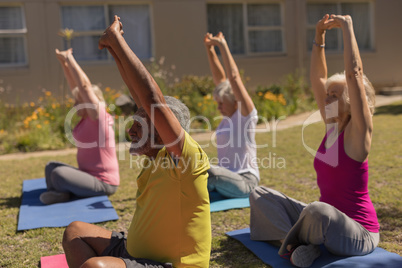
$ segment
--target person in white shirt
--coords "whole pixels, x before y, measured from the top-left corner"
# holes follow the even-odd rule
[[[212,164],[209,170],[208,189],[210,192],[215,190],[227,198],[234,198],[247,197],[250,193],[259,184],[259,173],[256,158],[255,128],[258,120],[256,108],[242,81],[238,68],[232,56],[227,43],[223,34],[220,32],[215,36],[208,32],[204,38],[204,44],[206,48],[210,67],[216,88],[213,93],[214,98],[218,104],[218,109],[223,117],[216,131],[217,146],[219,163],[218,167]],[[223,67],[215,51],[215,47],[219,48],[223,62]]]

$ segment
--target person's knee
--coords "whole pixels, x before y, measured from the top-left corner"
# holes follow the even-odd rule
[[[259,187],[255,187],[257,188],[254,188],[251,192],[249,196],[250,203],[256,203],[257,201],[261,196]]]
[[[55,163],[53,162],[48,162],[45,167],[45,175],[50,175],[53,170],[55,167]]]
[[[249,198],[251,203],[257,203],[259,199],[263,197],[265,199],[270,198],[268,197],[273,195],[273,194],[271,189],[261,186],[256,186],[251,192]]]
[[[321,219],[330,218],[330,213],[331,215],[332,208],[330,205],[323,202],[320,202],[316,201],[311,203],[305,207],[302,213],[306,215],[305,216],[309,217],[313,220]]]
[[[80,268],[101,268],[108,267],[106,263],[101,259],[103,258],[96,257],[92,257],[83,263]]]
[[[54,168],[50,176],[51,181],[55,189],[59,191],[63,191],[66,185],[70,184],[68,183],[70,174],[69,173],[69,169],[65,167],[61,166]]]
[[[76,238],[79,237],[82,229],[82,226],[83,222],[77,221],[73,221],[67,226],[64,232],[62,242],[63,248],[68,247],[69,243]]]

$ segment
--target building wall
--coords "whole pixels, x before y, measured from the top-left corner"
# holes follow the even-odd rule
[[[49,90],[59,96],[65,95],[68,91],[61,68],[54,54],[54,48],[62,48],[63,40],[57,33],[61,27],[60,14],[60,4],[78,3],[95,3],[104,2],[91,0],[81,1],[33,0],[9,1],[0,0],[0,5],[17,2],[24,5],[27,29],[27,43],[29,62],[27,67],[0,67],[0,87],[8,93],[0,93],[0,98],[10,102],[16,102],[35,101],[41,95],[43,89]],[[180,77],[187,74],[202,75],[210,75],[203,40],[204,35],[207,31],[207,3],[232,3],[237,1],[217,0],[152,0],[146,1],[133,0],[131,1],[113,1],[113,3],[149,3],[151,7],[151,18],[154,58],[157,60],[164,55],[166,66],[176,65],[175,76]],[[246,86],[251,89],[258,85],[267,85],[280,82],[286,74],[293,72],[297,69],[304,69],[308,75],[310,53],[306,48],[305,9],[306,0],[285,0],[281,1],[272,1],[283,3],[284,11],[285,37],[286,53],[272,56],[234,56],[239,68],[245,71],[245,75],[251,79]],[[365,72],[373,83],[379,86],[402,85],[402,53],[400,49],[402,42],[402,35],[400,31],[402,24],[398,13],[402,8],[402,1],[398,0],[373,1],[374,22],[374,50],[370,52],[363,52],[362,56]],[[88,75],[92,82],[117,89],[125,88],[115,63],[109,63],[81,63],[84,70]],[[343,70],[343,53],[332,53],[327,55],[329,74]],[[332,2],[326,0],[320,2]],[[148,64],[149,60],[143,62]]]

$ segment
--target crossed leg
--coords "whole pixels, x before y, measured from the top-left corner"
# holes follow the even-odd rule
[[[105,249],[109,246],[111,238],[112,232],[95,225],[83,222],[75,221],[70,224],[65,230],[62,243],[66,256],[69,267],[81,267],[85,268],[92,267],[119,267],[126,268],[125,262],[122,259],[114,257],[102,256],[101,255]]]

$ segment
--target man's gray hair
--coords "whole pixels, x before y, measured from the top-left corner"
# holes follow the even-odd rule
[[[174,114],[178,120],[183,129],[188,133],[189,132],[190,124],[190,112],[187,106],[181,101],[173,97],[169,96],[164,96],[166,103]]]

